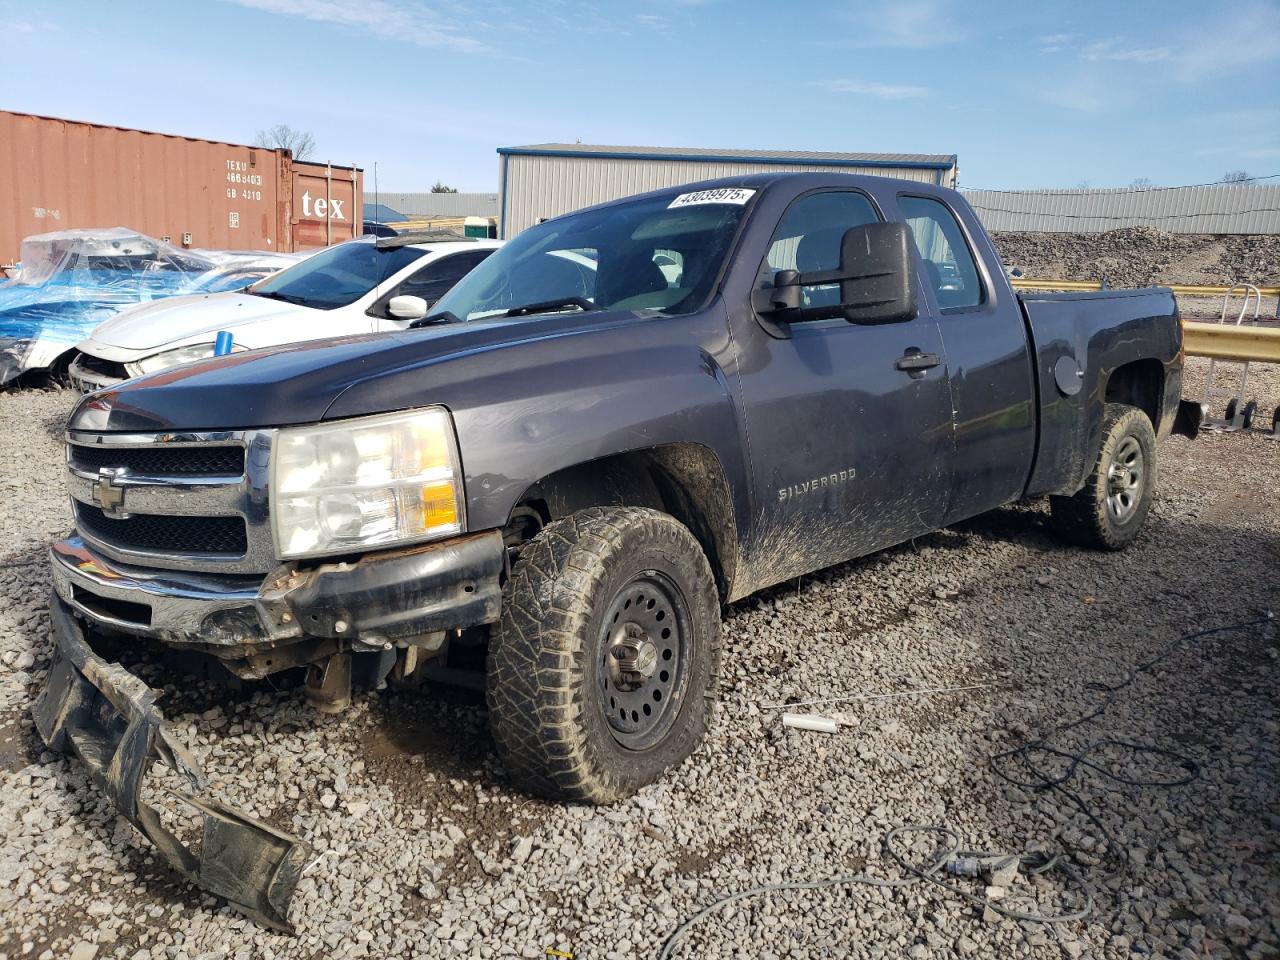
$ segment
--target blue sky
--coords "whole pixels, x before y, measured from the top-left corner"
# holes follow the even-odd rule
[[[745,0],[533,0],[498,4],[449,0],[0,0],[0,108],[248,143],[258,129],[282,122],[314,133],[318,159],[365,166],[370,189],[375,160],[383,191],[424,190],[439,178],[464,190],[497,190],[497,146],[553,141],[735,148],[899,151],[959,154],[962,186],[1008,188],[1124,185],[1143,176],[1162,186],[1215,180],[1228,170],[1280,174],[1280,3],[1262,0],[1012,3],[911,0],[825,3]]]

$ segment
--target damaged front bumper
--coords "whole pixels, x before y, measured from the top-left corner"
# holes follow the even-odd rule
[[[231,576],[142,568],[114,561],[77,535],[53,544],[50,550],[52,581],[58,597],[93,625],[153,639],[169,646],[213,655],[241,677],[252,679],[315,661],[344,650],[381,650],[436,632],[493,623],[499,617],[505,553],[500,532],[488,531],[440,542],[368,554],[358,559],[306,567],[284,566],[266,577]]]
[[[51,611],[57,650],[46,684],[33,710],[38,732],[49,748],[75,754],[83,761],[96,785],[106,794],[116,808],[155,845],[168,864],[202,889],[230,901],[254,919],[270,927],[292,932],[287,916],[288,905],[310,849],[301,840],[223,804],[184,794],[172,794],[199,812],[203,826],[198,851],[186,845],[162,823],[160,810],[142,801],[142,782],[156,758],[187,779],[193,791],[202,792],[208,783],[192,757],[174,738],[155,703],[156,695],[142,680],[94,653],[66,605],[54,597]]]

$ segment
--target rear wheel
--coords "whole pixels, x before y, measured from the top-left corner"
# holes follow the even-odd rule
[[[707,730],[716,685],[720,635],[718,598],[713,575],[701,547],[686,527],[666,514],[642,508],[591,508],[550,524],[524,547],[505,590],[502,620],[492,641],[487,668],[487,694],[492,732],[509,775],[521,787],[550,798],[606,803],[628,796],[689,755]]]
[[[1154,430],[1145,412],[1127,405],[1107,403],[1104,415],[1103,438],[1097,459],[1082,489],[1073,496],[1050,496],[1052,526],[1067,541],[1105,551],[1123,549],[1137,537],[1148,515],[1153,497],[1157,463]]]

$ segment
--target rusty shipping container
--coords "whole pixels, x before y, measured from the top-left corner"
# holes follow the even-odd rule
[[[291,252],[339,242],[361,234],[362,174],[360,168],[296,161],[285,151],[4,111],[0,111],[0,265],[14,262],[24,236],[64,229],[123,226],[188,247]]]

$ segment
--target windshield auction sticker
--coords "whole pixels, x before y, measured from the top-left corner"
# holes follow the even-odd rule
[[[744,205],[755,193],[755,189],[731,188],[719,188],[682,194],[678,196],[668,205],[668,209],[672,209],[694,205],[719,204]]]

